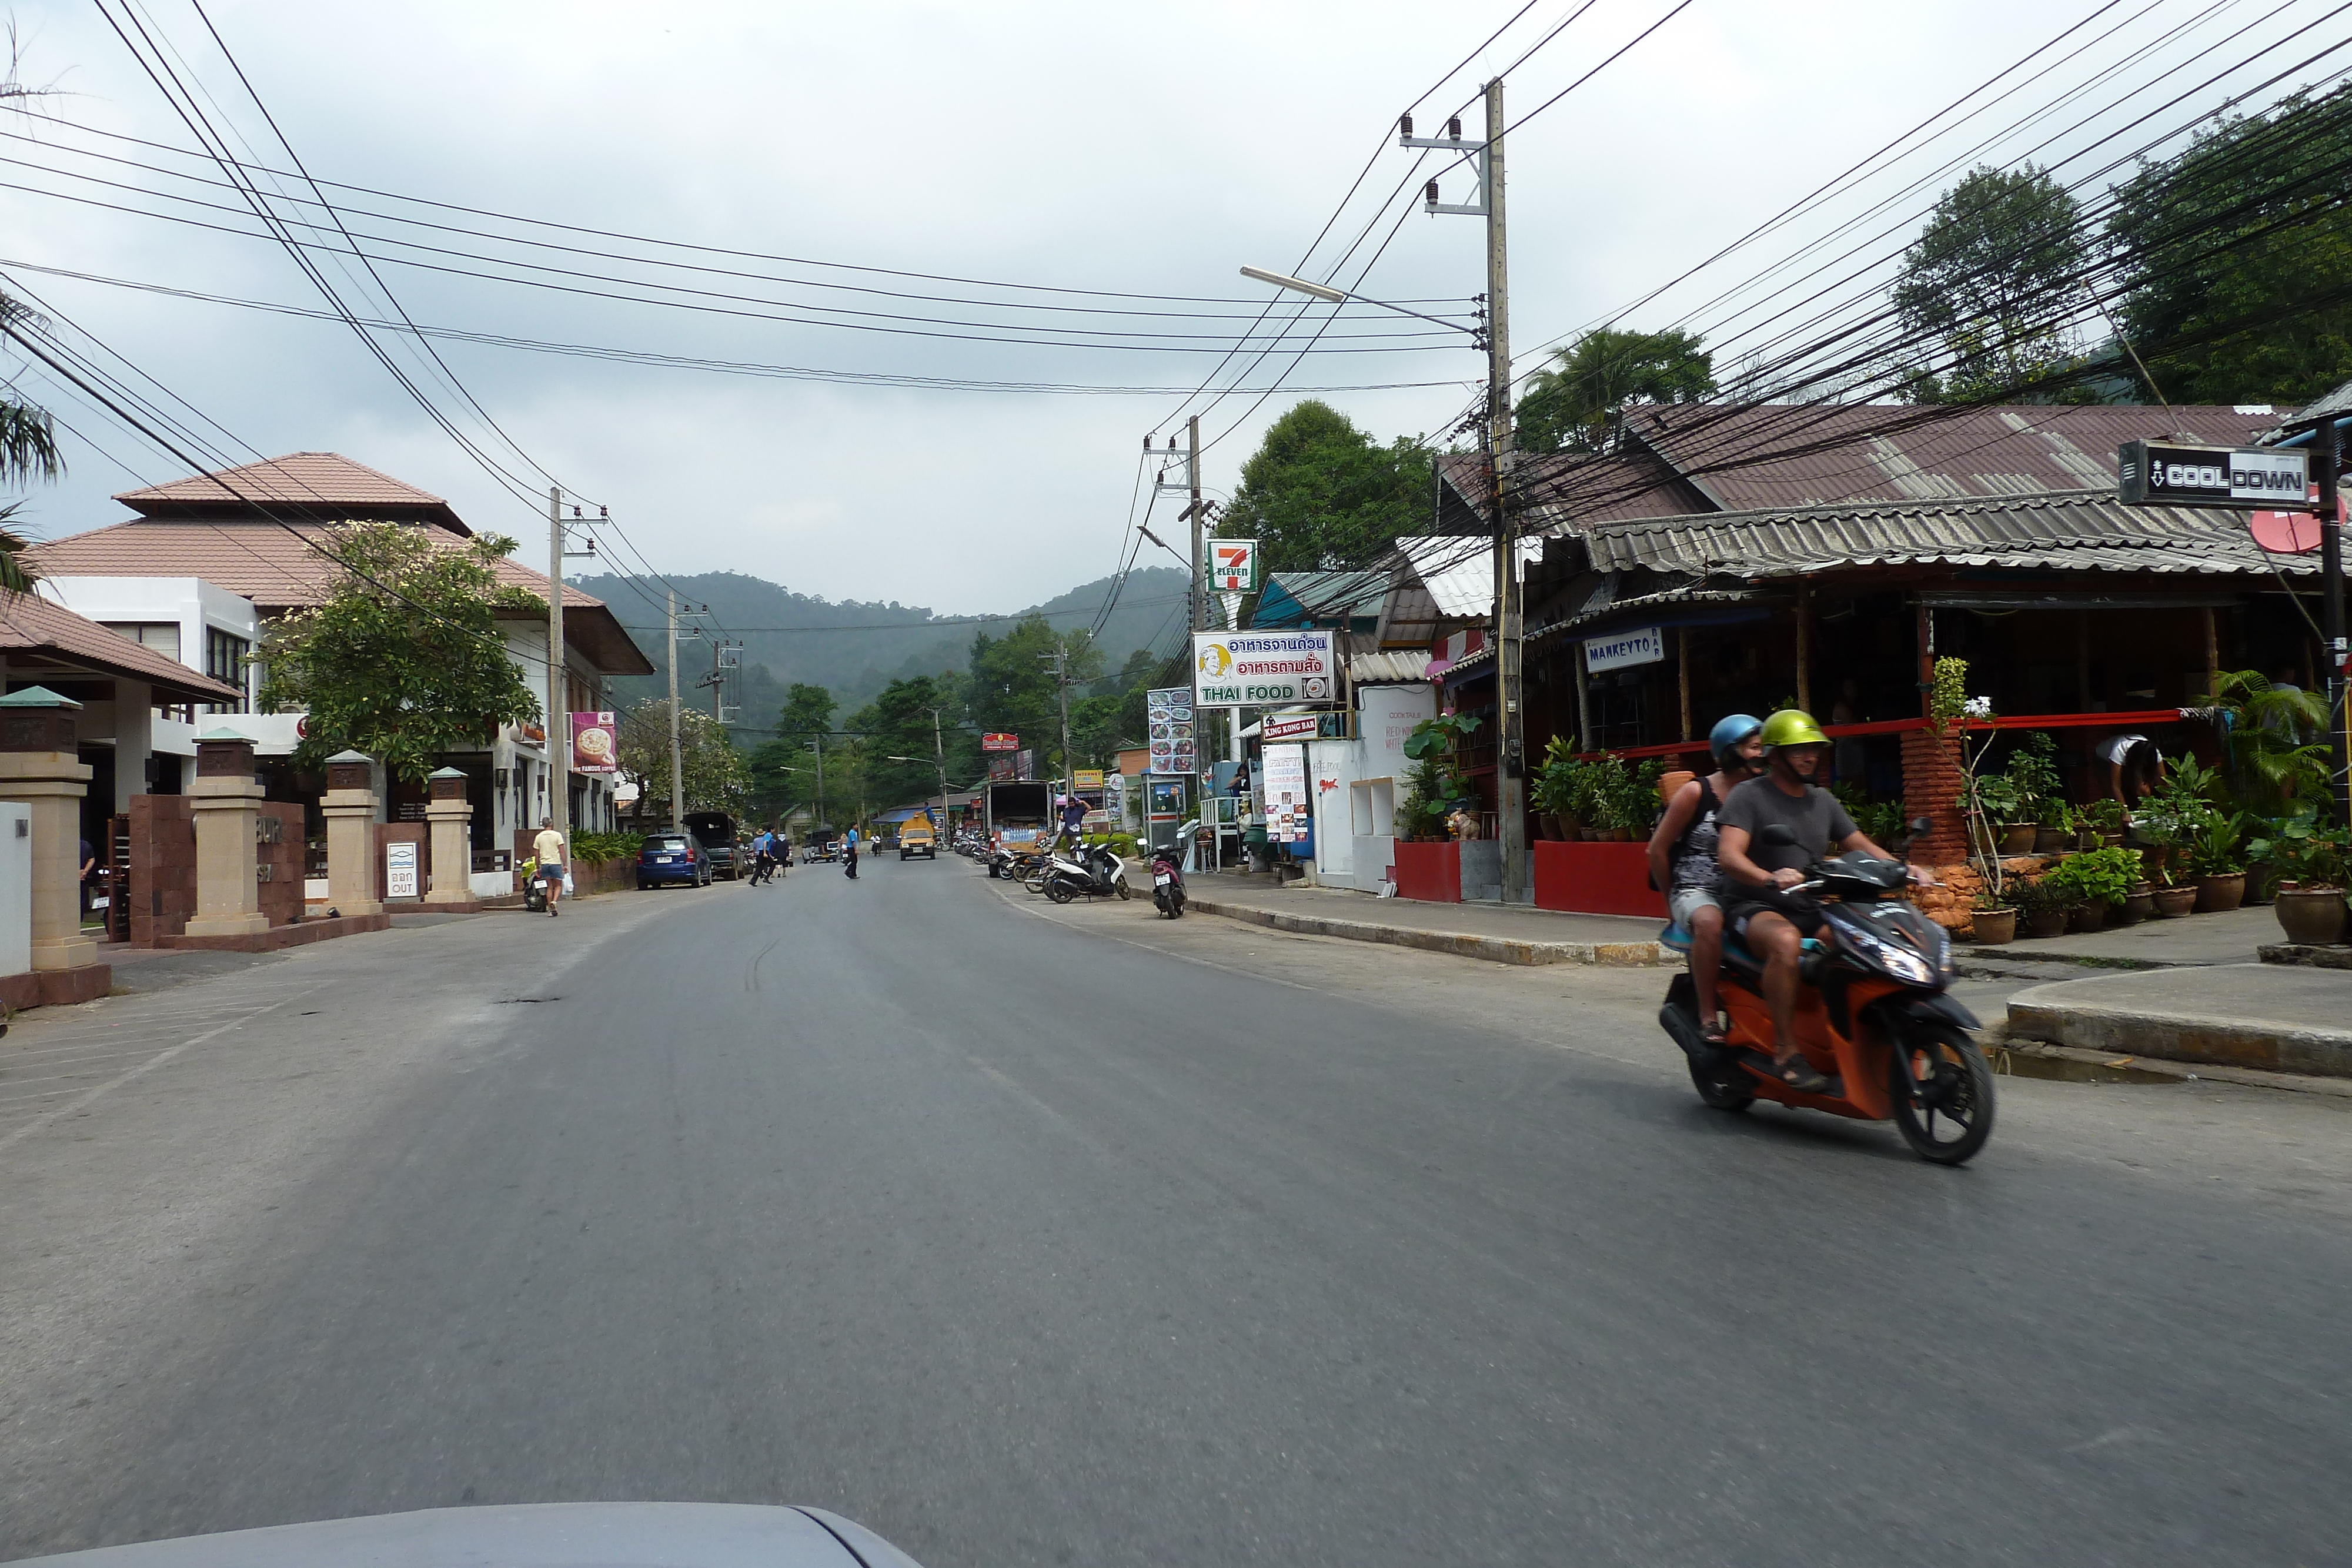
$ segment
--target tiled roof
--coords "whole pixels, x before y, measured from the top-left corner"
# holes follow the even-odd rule
[[[2275,413],[2217,406],[2022,405],[1961,408],[1901,404],[1761,405],[1675,404],[1634,407],[1624,415],[1628,434],[1661,455],[1717,507],[1727,511],[1873,501],[1898,502],[2033,494],[2115,485],[2117,446],[2127,440],[2187,435],[2209,444],[2244,445],[2279,423]]]
[[[0,592],[0,649],[11,653],[44,652],[118,677],[150,682],[161,701],[242,704],[247,695],[240,688],[217,682],[37,595]],[[17,665],[10,673],[31,676],[38,673]]]
[[[2217,510],[2125,506],[2105,488],[1973,500],[1753,510],[1596,526],[1582,536],[1592,571],[1646,570],[1690,576],[1782,577],[1857,567],[1906,564],[2123,572],[2233,574],[2315,570],[2315,557],[2267,557],[2251,541],[2242,515]]]
[[[113,498],[146,516],[188,515],[193,511],[247,509],[260,502],[298,516],[308,510],[328,520],[361,516],[413,517],[420,513],[438,514],[433,519],[464,531],[446,501],[336,453],[297,453],[119,495]]]
[[[323,602],[341,569],[313,542],[323,540],[328,530],[317,524],[271,522],[248,517],[237,518],[137,518],[31,547],[24,553],[40,573],[54,576],[196,577],[252,601],[265,614]],[[567,642],[575,643],[610,674],[652,674],[652,667],[601,600],[567,584],[562,592],[567,617],[579,612],[583,623],[567,626]],[[493,565],[500,580],[525,589],[545,602],[549,579],[515,560],[500,557]],[[435,528],[426,535],[443,548],[461,549],[460,536]]]

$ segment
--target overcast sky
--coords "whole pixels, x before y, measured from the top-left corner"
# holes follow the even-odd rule
[[[211,2],[209,16],[311,175],[401,194],[701,246],[1047,288],[1178,297],[1189,304],[1001,289],[670,250],[667,256],[768,275],[750,280],[542,252],[353,217],[352,227],[505,258],[439,265],[512,274],[518,258],[631,281],[565,280],[606,293],[656,283],[760,298],[787,322],[680,309],[386,264],[383,278],[418,324],[531,340],[841,372],[1171,391],[1150,396],[910,389],[738,376],[445,341],[447,364],[532,460],[612,513],[658,570],[741,570],[810,592],[974,612],[1035,602],[1120,561],[1144,434],[1166,434],[1219,353],[980,342],[914,332],[1034,338],[1076,325],[1123,344],[1221,351],[1268,296],[1236,267],[1293,267],[1370,159],[1371,173],[1307,268],[1324,277],[1369,223],[1370,238],[1339,275],[1349,283],[1412,197],[1389,194],[1440,167],[1392,146],[1393,117],[1423,95],[1423,134],[1584,3],[1538,0],[1474,63],[1454,70],[1519,4],[665,5]],[[1903,163],[1626,316],[1632,327],[1689,321],[1746,345],[1712,298],[1800,245],[1891,197],[1845,244],[1909,226],[1948,177],[1899,192],[2109,67],[2120,73],[1984,154],[2010,159],[2054,133],[2063,153],[2320,15],[2317,0],[1923,0],[1908,5],[1695,0],[1508,141],[1513,338],[1522,352],[1625,308],[1899,133],[2087,18],[2095,18],[2002,86],[2052,72]],[[0,188],[0,268],[261,454],[333,449],[449,498],[474,527],[518,534],[543,556],[544,526],[429,421],[345,327],[12,268],[21,264],[313,309],[320,294],[276,243]],[[95,151],[218,178],[206,165],[89,134],[108,131],[192,150],[195,139],[91,4],[17,5],[24,83],[57,85],[45,127],[5,117],[0,181],[253,229],[255,221],[142,194],[163,190],[234,205],[237,196],[81,155]],[[1412,321],[1349,309],[1329,333],[1303,361],[1274,395],[1205,400],[1206,483],[1221,493],[1297,387],[1444,384],[1323,394],[1380,437],[1441,430],[1462,413],[1482,366],[1466,344],[1397,350]],[[110,493],[178,476],[183,465],[36,374],[20,382],[74,424],[68,481],[33,497],[26,519],[45,538],[119,519]],[[1484,287],[1480,222],[1412,212],[1360,287],[1376,298],[1462,300]],[[1534,110],[1670,12],[1675,0],[1598,0],[1507,78],[1513,118]],[[144,0],[139,12],[242,152],[283,166],[269,130],[187,0]],[[2188,60],[2200,66],[2078,132],[2071,121]],[[2311,51],[2294,49],[2165,113],[2162,127]],[[820,306],[871,312],[862,330],[809,323]],[[445,386],[437,401],[474,436],[482,424]],[[1287,351],[1255,363],[1253,388],[1289,366]],[[329,276],[364,310],[369,293],[331,264]],[[1446,201],[1470,193],[1459,168],[1444,176]],[[811,287],[854,283],[928,300]]]

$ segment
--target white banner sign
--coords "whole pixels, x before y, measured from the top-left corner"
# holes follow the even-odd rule
[[[1598,672],[1662,662],[1667,655],[1662,630],[1655,626],[1602,638],[1586,639],[1583,643],[1588,669]]]
[[[1264,750],[1263,798],[1267,820],[1267,838],[1270,842],[1296,842],[1307,838],[1309,802],[1304,746],[1294,744],[1266,746]]]
[[[1195,633],[1192,637],[1195,696],[1200,706],[1275,706],[1328,704],[1336,699],[1337,685],[1332,631],[1327,630]]]
[[[393,841],[384,845],[386,875],[385,896],[389,898],[415,898],[421,896],[419,883],[418,846],[414,841]]]

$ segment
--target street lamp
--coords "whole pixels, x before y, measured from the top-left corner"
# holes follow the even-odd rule
[[[1478,329],[1390,302],[1372,298],[1326,285],[1276,273],[1251,266],[1244,266],[1239,269],[1243,276],[1331,303],[1357,302],[1373,305],[1470,335],[1475,340],[1480,336]]]

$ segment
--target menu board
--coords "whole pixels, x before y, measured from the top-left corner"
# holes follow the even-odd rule
[[[1193,694],[1190,686],[1152,690],[1146,694],[1150,752],[1149,772],[1155,775],[1192,775],[1198,773]]]
[[[1296,744],[1280,744],[1263,748],[1263,800],[1267,821],[1267,838],[1270,842],[1297,842],[1308,837],[1309,813],[1304,746]]]

